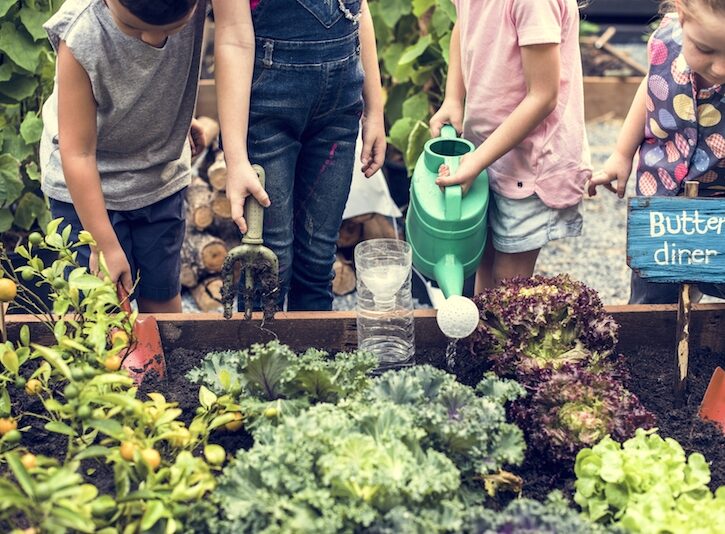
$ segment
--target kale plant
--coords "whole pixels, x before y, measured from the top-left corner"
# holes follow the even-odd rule
[[[461,505],[451,505],[448,501],[455,501],[461,477],[452,461],[440,452],[424,446],[425,430],[415,424],[412,411],[389,402],[368,403],[359,401],[342,401],[339,405],[318,404],[294,417],[289,415],[278,427],[266,426],[259,429],[254,446],[246,451],[239,451],[235,460],[225,470],[214,498],[220,507],[219,514],[210,522],[218,532],[308,532],[312,533],[357,532],[372,528],[391,514],[399,514],[401,509],[427,518],[427,524],[437,524]]]
[[[217,394],[229,394],[239,399],[248,429],[253,430],[263,421],[274,420],[279,416],[298,413],[312,404],[324,402],[336,403],[340,400],[354,395],[369,387],[371,380],[369,374],[377,365],[377,359],[373,354],[362,351],[348,353],[342,352],[330,357],[326,352],[312,348],[299,355],[276,340],[264,344],[254,344],[247,350],[215,352],[207,354],[200,366],[189,372],[187,376],[192,383],[200,383]]]
[[[566,363],[581,363],[588,366],[595,365],[607,366],[617,341],[618,324],[605,311],[596,291],[564,275],[548,277],[538,275],[531,278],[515,277],[497,288],[487,290],[473,299],[481,311],[481,319],[476,331],[468,338],[468,350],[478,358],[486,358],[498,375],[515,376],[525,381],[532,370],[547,368],[555,369]]]
[[[365,396],[366,402],[387,401],[409,408],[415,423],[426,431],[427,435],[422,441],[424,445],[439,450],[451,458],[462,473],[465,481],[474,483],[477,478],[479,487],[481,477],[496,472],[506,465],[517,465],[522,463],[525,446],[521,429],[506,421],[505,403],[524,395],[524,390],[518,383],[488,375],[476,390],[456,381],[453,375],[427,365],[413,367],[398,371],[390,371],[377,378]]]

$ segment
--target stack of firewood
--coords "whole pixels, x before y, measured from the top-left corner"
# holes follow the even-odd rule
[[[181,253],[181,287],[188,289],[197,305],[203,312],[221,309],[221,292],[222,280],[220,276],[221,269],[228,250],[240,243],[241,236],[236,225],[231,218],[231,208],[225,192],[226,170],[223,154],[218,148],[219,125],[214,119],[199,117],[206,132],[207,139],[210,143],[201,161],[195,162],[195,167],[198,171],[187,191],[186,235]]]

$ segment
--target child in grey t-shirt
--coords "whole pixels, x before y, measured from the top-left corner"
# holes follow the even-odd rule
[[[204,22],[207,9],[207,0],[68,0],[44,26],[58,55],[54,92],[43,108],[44,130],[41,142],[42,189],[49,198],[53,217],[61,216],[74,227],[74,237],[82,228],[92,233],[98,246],[79,255],[95,272],[98,264],[97,252],[102,251],[112,277],[129,291],[138,272],[137,294],[140,312],[181,312],[179,290],[180,250],[184,235],[184,191],[190,180],[190,126],[192,138],[200,132],[192,122],[199,77]],[[229,168],[251,184],[250,191],[265,205],[269,203],[248,160],[246,149],[247,114],[253,64],[254,37],[248,0],[213,0],[216,16],[216,50],[220,114]],[[224,120],[230,112],[236,117],[236,125]]]

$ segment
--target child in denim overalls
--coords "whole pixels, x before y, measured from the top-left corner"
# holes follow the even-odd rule
[[[592,178],[589,188],[590,195],[596,194],[596,187],[602,185],[623,198],[636,151],[640,152],[637,172],[637,194],[643,196],[674,196],[682,193],[684,181],[693,180],[700,182],[699,195],[705,197],[725,197],[725,89],[725,37],[722,30],[725,26],[725,0],[680,0],[665,3],[665,10],[675,7],[674,11],[665,15],[658,29],[653,34],[648,44],[649,72],[638,90],[619,137],[615,153],[605,162],[604,169]],[[647,282],[632,272],[630,304],[661,304],[678,302],[679,284]],[[720,284],[699,284],[700,291],[725,299],[725,287]]]
[[[250,161],[261,165],[266,171],[266,189],[271,202],[264,213],[264,243],[278,255],[280,267],[280,306],[288,296],[287,310],[331,310],[333,297],[331,286],[338,233],[352,178],[355,148],[361,117],[363,132],[362,170],[368,177],[381,167],[385,150],[382,99],[372,20],[365,0],[262,0],[251,3],[256,40],[256,56],[251,95],[248,142]],[[244,199],[250,186],[232,177],[227,185],[235,220],[243,232],[247,228],[241,215]]]

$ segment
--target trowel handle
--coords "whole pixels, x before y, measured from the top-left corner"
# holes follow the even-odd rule
[[[242,239],[242,243],[247,244],[262,244],[264,209],[252,194],[246,197],[244,208],[244,215],[247,225],[247,231]],[[265,186],[265,170],[260,166],[256,164],[252,166],[256,172],[263,189]]]
[[[462,189],[461,185],[452,185],[444,187],[444,209],[446,221],[456,221],[461,218],[462,200]],[[459,165],[460,157],[445,157],[444,163],[447,167],[451,176],[455,174]]]
[[[449,124],[446,124],[442,126],[440,133],[440,137],[443,138],[457,138],[458,134],[456,130],[453,126]]]

